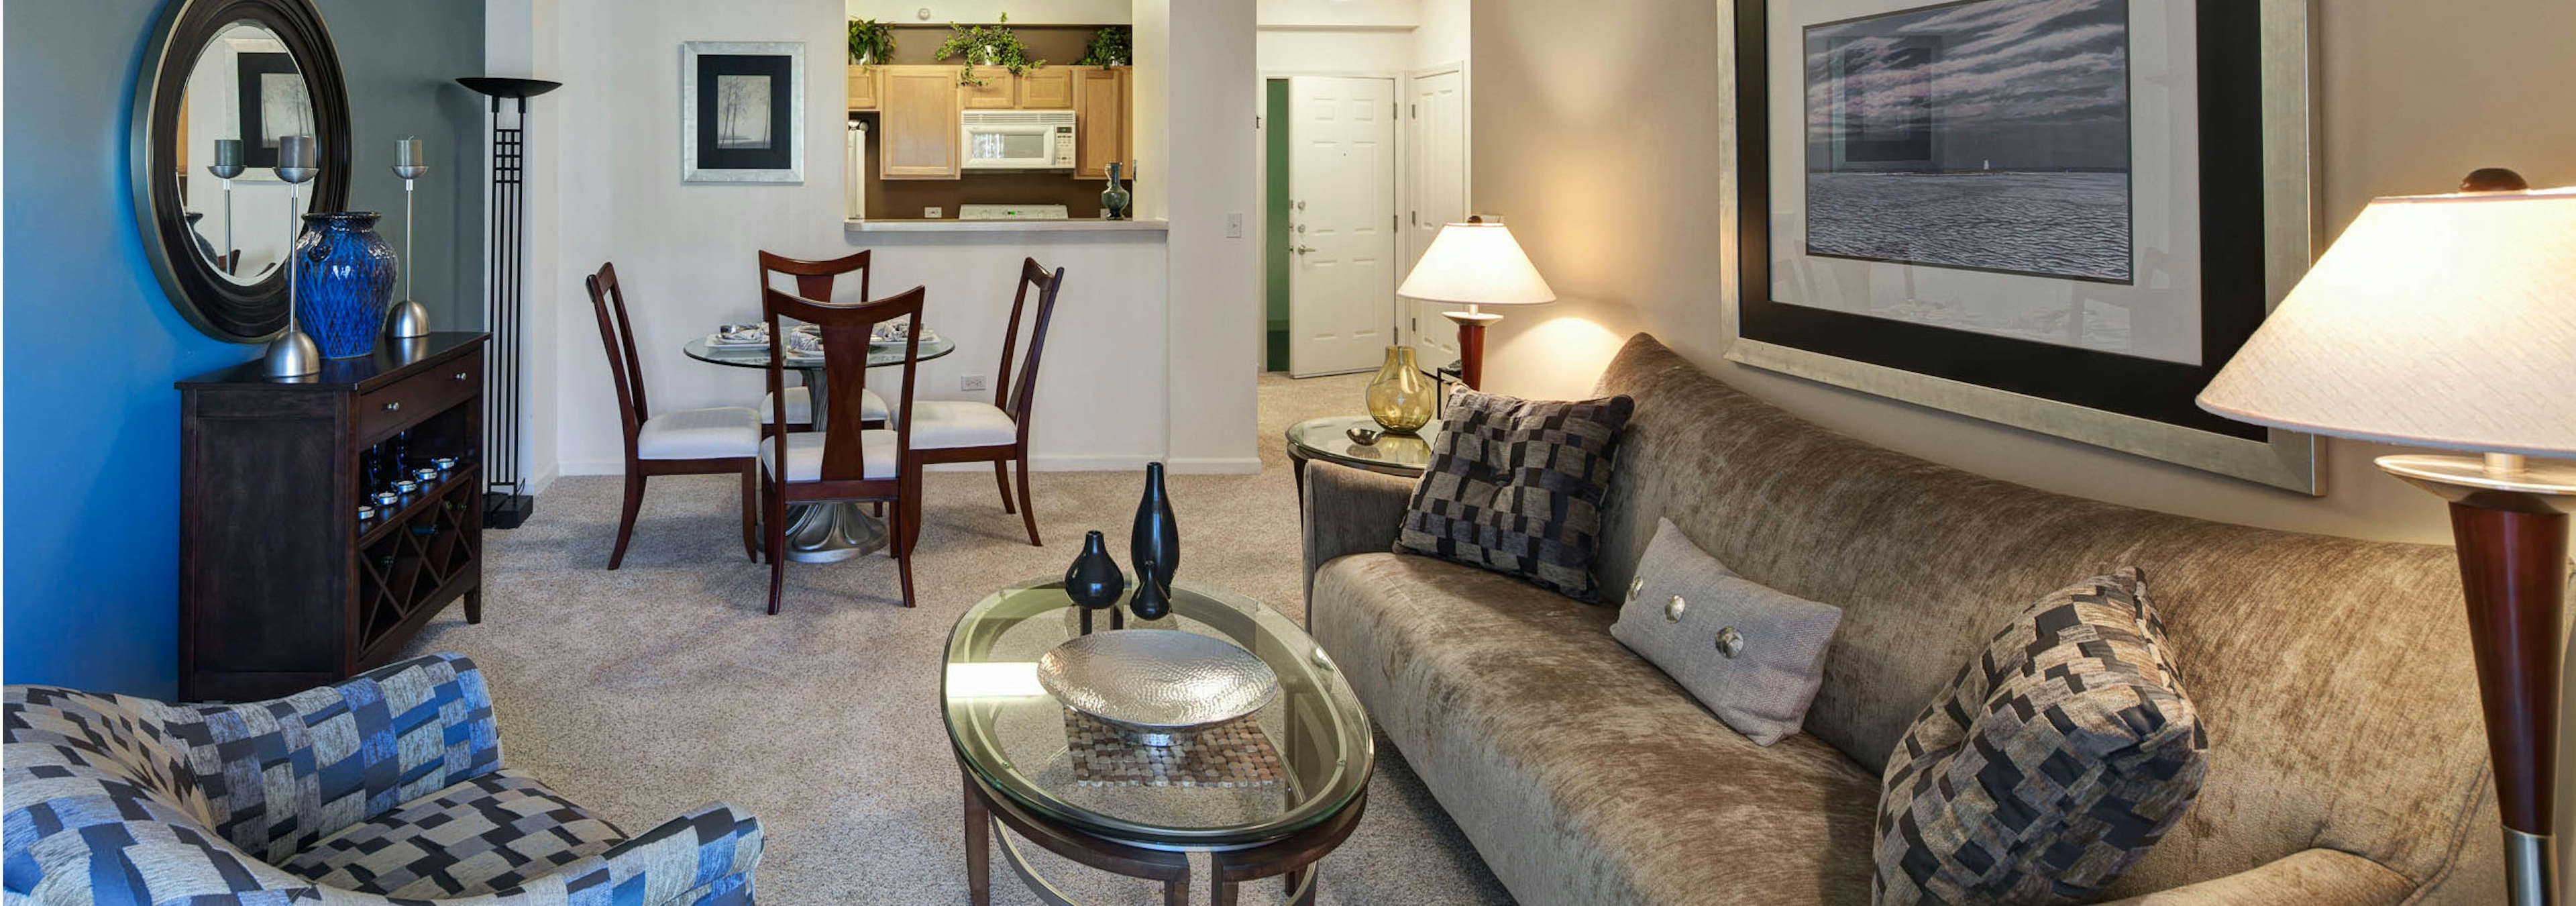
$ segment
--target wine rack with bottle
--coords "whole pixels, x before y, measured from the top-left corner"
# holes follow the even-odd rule
[[[180,695],[190,701],[271,698],[339,680],[395,659],[421,627],[461,600],[467,622],[481,623],[483,333],[445,333],[407,341],[385,340],[374,356],[327,361],[320,375],[298,379],[265,379],[254,362],[180,382],[183,425],[179,667]]]

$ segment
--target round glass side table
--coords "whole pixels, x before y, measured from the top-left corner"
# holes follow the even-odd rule
[[[1349,430],[1356,427],[1379,432],[1380,426],[1367,415],[1314,418],[1291,426],[1285,433],[1288,454],[1302,512],[1304,475],[1308,460],[1319,459],[1345,466],[1406,478],[1418,478],[1429,467],[1432,454],[1429,433],[1409,435],[1382,432],[1374,444],[1361,444],[1349,436]],[[1425,425],[1424,432],[1434,431],[1434,426]]]

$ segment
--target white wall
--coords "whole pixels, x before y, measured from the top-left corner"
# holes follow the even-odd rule
[[[1438,64],[1464,62],[1470,59],[1472,47],[1471,0],[1421,0],[1419,24],[1415,32],[1411,68],[1418,69]]]
[[[1278,29],[1265,27],[1258,32],[1256,51],[1259,71],[1265,75],[1398,75],[1412,67],[1416,42],[1413,30]]]
[[[1168,102],[1169,124],[1138,132],[1141,157],[1169,174],[1163,192],[1144,195],[1146,217],[1162,211],[1170,222],[1170,458],[1174,470],[1258,472],[1255,389],[1260,366],[1259,258],[1255,244],[1260,210],[1255,180],[1257,88],[1254,3],[1250,0],[1138,0],[1136,7],[1136,108],[1141,114],[1155,98]]]
[[[1419,25],[1422,13],[1420,0],[1258,0],[1255,13],[1256,20],[1263,28],[1298,27],[1376,28],[1407,30]]]
[[[1011,24],[1045,25],[1050,24],[1123,24],[1131,21],[1131,0],[1041,0],[1035,3],[1003,0],[845,0],[847,18],[872,18],[888,24],[992,23],[1004,13],[1011,15]],[[928,8],[932,15],[926,20],[918,17],[918,10]]]

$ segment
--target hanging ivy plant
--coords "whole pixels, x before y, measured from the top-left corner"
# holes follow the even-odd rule
[[[963,58],[959,79],[961,85],[986,85],[989,81],[975,77],[974,68],[978,66],[997,66],[1005,68],[1014,75],[1022,75],[1031,70],[1043,67],[1046,61],[1031,58],[1027,48],[1008,26],[1006,13],[1000,16],[998,24],[967,27],[951,22],[952,36],[937,49],[935,59]]]
[[[1075,64],[1086,66],[1126,66],[1132,61],[1131,34],[1128,27],[1112,25],[1099,29],[1092,38],[1083,57]]]
[[[849,63],[856,65],[887,62],[891,60],[895,51],[895,39],[889,26],[873,19],[855,19],[848,22],[848,45]]]

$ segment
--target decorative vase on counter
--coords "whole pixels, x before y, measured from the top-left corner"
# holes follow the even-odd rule
[[[1127,210],[1132,200],[1132,193],[1120,185],[1122,163],[1112,162],[1107,165],[1108,183],[1107,188],[1101,195],[1104,220],[1120,220],[1127,219]]]
[[[1146,475],[1146,485],[1137,510],[1131,536],[1131,561],[1136,568],[1139,586],[1157,583],[1168,589],[1177,571],[1180,541],[1175,518],[1166,490],[1163,463],[1148,464]]]
[[[325,358],[348,358],[372,354],[396,280],[398,267],[394,252],[373,229],[381,215],[370,211],[304,214],[307,228],[292,250],[298,261],[296,315],[302,329],[313,338]]]
[[[1094,530],[1087,533],[1080,553],[1068,568],[1064,578],[1064,589],[1071,600],[1084,609],[1081,615],[1082,631],[1088,635],[1091,625],[1091,611],[1115,607],[1125,592],[1125,578],[1113,557],[1106,552],[1104,533]]]
[[[1129,603],[1129,608],[1139,620],[1152,621],[1169,614],[1171,608],[1168,579],[1156,573],[1156,565],[1151,560],[1138,564],[1139,575],[1136,590]]]
[[[1367,409],[1372,418],[1390,433],[1413,435],[1433,418],[1437,387],[1417,367],[1414,348],[1407,346],[1387,346],[1383,365],[1365,391]]]

